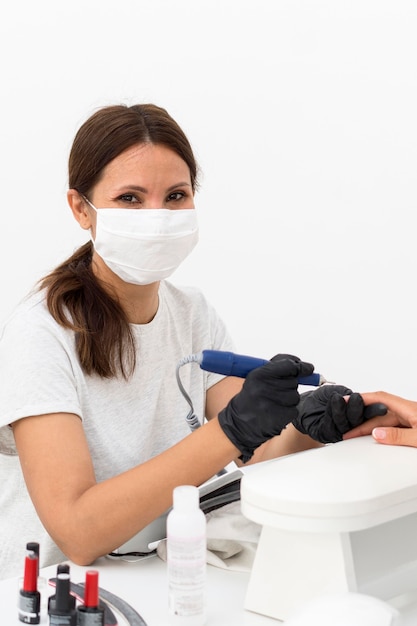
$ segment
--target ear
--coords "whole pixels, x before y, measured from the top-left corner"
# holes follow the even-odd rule
[[[91,210],[87,203],[83,198],[78,191],[74,189],[70,189],[67,193],[67,200],[70,207],[72,211],[74,217],[83,229],[89,230],[92,226]]]

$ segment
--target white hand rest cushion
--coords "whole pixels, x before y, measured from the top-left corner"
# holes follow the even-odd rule
[[[328,594],[319,596],[298,611],[285,622],[285,626],[394,626],[399,625],[399,612],[388,604],[376,598],[366,595],[346,592],[342,593]]]

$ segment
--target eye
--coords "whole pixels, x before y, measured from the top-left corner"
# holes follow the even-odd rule
[[[167,200],[169,202],[174,201],[172,202],[180,201],[186,198],[187,196],[187,194],[181,191],[175,191],[177,192],[172,192],[172,193],[168,195]]]
[[[133,194],[127,193],[125,194],[123,194],[117,198],[122,202],[124,202],[130,204],[139,202],[138,198]]]

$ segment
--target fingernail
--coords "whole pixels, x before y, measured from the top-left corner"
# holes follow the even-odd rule
[[[372,434],[375,439],[382,440],[386,438],[386,430],[381,428],[375,428],[374,430],[373,428]]]

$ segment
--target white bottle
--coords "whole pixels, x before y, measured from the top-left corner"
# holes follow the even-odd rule
[[[174,626],[205,626],[206,619],[206,517],[199,507],[199,491],[197,487],[185,485],[174,488],[173,494],[173,508],[167,518],[167,549],[168,583],[170,623]]]

